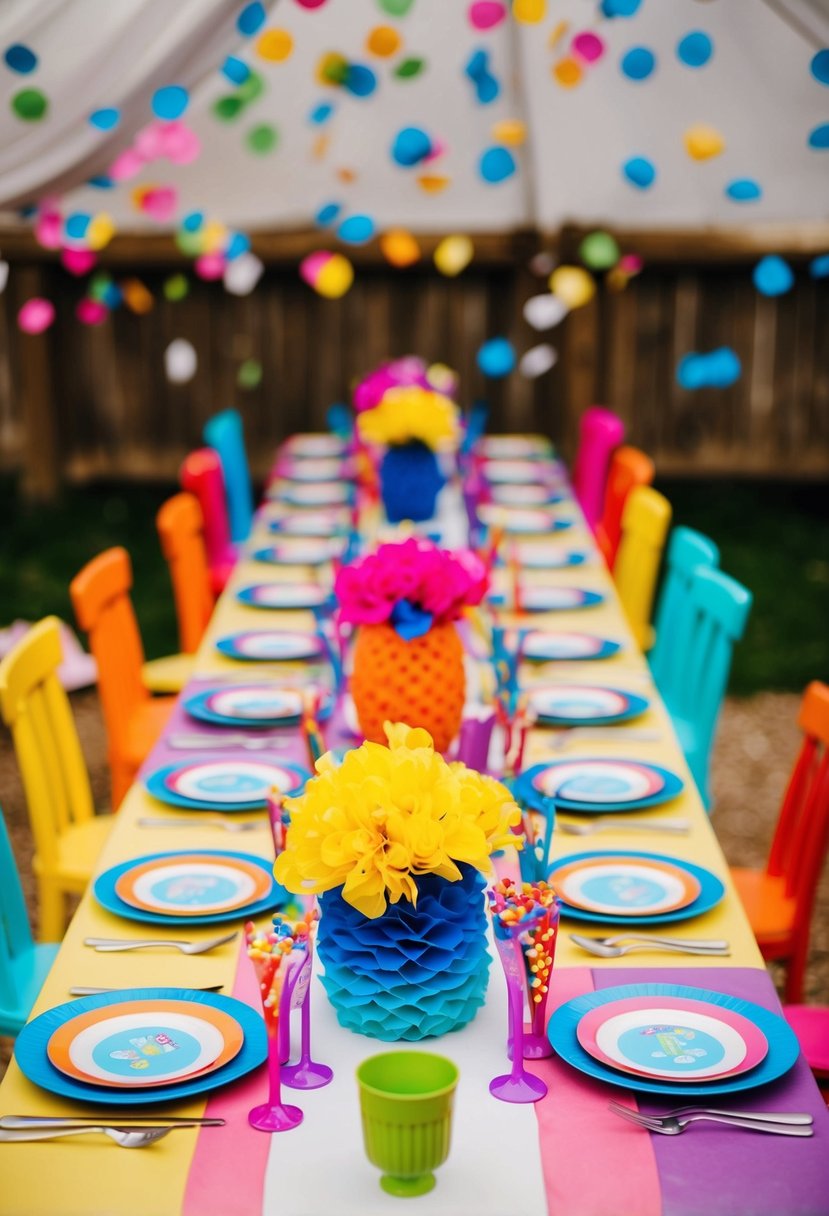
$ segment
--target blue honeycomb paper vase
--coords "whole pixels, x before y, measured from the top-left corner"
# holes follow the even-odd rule
[[[484,1002],[490,963],[486,942],[486,918],[483,892],[485,881],[476,869],[463,865],[463,878],[453,883],[432,874],[418,878],[418,905],[402,900],[377,919],[368,919],[343,900],[340,889],[322,894],[317,953],[326,971],[321,979],[341,1025],[356,1032],[386,1041],[415,1040],[440,1035],[468,1024]]]
[[[388,522],[396,523],[406,520],[421,522],[431,519],[435,511],[437,497],[446,482],[434,452],[422,442],[415,440],[406,443],[389,447],[382,461],[380,471],[380,486],[382,499]]]

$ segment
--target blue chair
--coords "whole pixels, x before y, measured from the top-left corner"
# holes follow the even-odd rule
[[[0,812],[0,1035],[15,1036],[24,1026],[58,950],[58,944],[35,944],[32,938],[24,899],[4,820]]]
[[[665,571],[654,620],[655,642],[648,656],[653,677],[664,698],[677,678],[674,670],[678,655],[677,639],[687,633],[689,609],[689,596],[694,570],[701,566],[712,568],[719,565],[719,552],[717,546],[702,534],[686,527],[678,526],[672,532],[666,552]]]
[[[709,769],[711,752],[717,721],[727,685],[734,646],[744,633],[753,598],[751,593],[735,580],[715,569],[698,565],[693,572],[688,598],[688,608],[683,628],[673,636],[675,652],[670,684],[661,691],[686,759],[706,808],[710,809]]]
[[[204,427],[203,436],[205,443],[216,451],[221,462],[225,485],[231,534],[231,540],[235,543],[243,542],[249,535],[252,523],[254,507],[252,486],[244,439],[242,417],[236,409],[228,409],[210,418]]]

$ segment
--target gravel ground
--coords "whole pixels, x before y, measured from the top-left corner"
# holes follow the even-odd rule
[[[796,720],[800,697],[793,694],[764,693],[749,698],[728,700],[724,709],[713,761],[714,825],[729,863],[752,866],[762,866],[767,854],[786,782],[799,744]],[[32,842],[21,788],[9,735],[0,734],[0,797],[34,923],[37,915],[31,871]],[[108,797],[108,779],[103,728],[95,691],[72,694],[72,705],[83,749],[88,762],[96,806],[106,806]],[[829,865],[824,870],[813,920],[810,960],[806,980],[806,1001],[829,1004]],[[0,1075],[8,1056],[9,1040],[0,1040]]]

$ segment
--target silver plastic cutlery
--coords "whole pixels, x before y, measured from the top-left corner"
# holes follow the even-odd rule
[[[598,939],[570,933],[570,940],[586,952],[600,958],[614,958],[641,951],[652,951],[682,954],[723,957],[730,957],[730,948],[722,948],[722,943],[696,945],[683,941],[670,943],[654,939],[642,939],[623,945],[610,945]]]
[[[71,986],[68,991],[70,996],[83,996],[128,990],[123,988],[84,986]],[[193,991],[212,992],[221,992],[224,986],[220,984],[208,986],[192,986],[188,985]],[[0,1119],[0,1127],[3,1126],[2,1119]]]
[[[152,1113],[119,1113],[112,1124],[107,1123],[105,1116],[98,1115],[48,1116],[25,1116],[5,1115],[0,1117],[0,1129],[13,1130],[29,1130],[43,1128],[77,1127],[90,1125],[119,1127],[129,1124],[155,1126],[204,1126],[208,1127],[225,1126],[227,1120],[220,1118],[157,1115]]]
[[[556,825],[565,834],[584,836],[609,831],[625,831],[661,832],[673,834],[687,834],[690,829],[690,821],[682,818],[660,819],[649,820],[628,818],[623,816],[597,816],[588,823],[567,822],[559,818]]]
[[[805,1138],[813,1136],[814,1132],[811,1124],[798,1124],[760,1119],[747,1115],[734,1116],[721,1112],[702,1112],[678,1116],[646,1116],[612,1102],[609,1107],[613,1113],[645,1130],[664,1135],[677,1135],[683,1133],[690,1124],[700,1121],[706,1121],[724,1124],[732,1127],[771,1134]]]
[[[628,942],[659,943],[670,946],[685,946],[718,950],[727,950],[731,947],[729,941],[725,939],[701,939],[675,938],[668,935],[628,933],[598,936],[585,939],[607,946],[615,946]]]
[[[646,1115],[639,1111],[633,1112],[627,1107],[612,1099],[608,1107],[616,1113],[624,1112],[634,1114],[638,1117],[654,1121],[675,1118],[709,1115],[725,1116],[736,1119],[750,1119],[755,1121],[768,1122],[798,1126],[812,1126],[814,1117],[808,1113],[737,1111],[703,1107],[695,1105],[685,1106],[664,1112],[660,1115]]]
[[[161,1127],[153,1126],[138,1128],[129,1128],[117,1126],[93,1125],[25,1130],[14,1130],[0,1129],[0,1143],[20,1143],[42,1141],[94,1133],[106,1135],[120,1147],[130,1149],[148,1147],[166,1136],[171,1132],[182,1128],[196,1126],[192,1124],[178,1124]]]
[[[199,942],[193,942],[165,939],[145,939],[133,941],[99,938],[84,938],[84,944],[93,947],[99,952],[110,952],[129,951],[137,949],[159,947],[168,947],[177,949],[185,954],[192,955],[204,953],[227,943],[239,936],[237,930],[226,935]]]
[[[174,734],[165,738],[165,743],[172,748],[178,750],[198,750],[203,749],[218,752],[237,749],[263,751],[268,750],[281,750],[292,746],[292,740],[282,737],[266,736],[237,733],[219,736],[196,734]]]
[[[194,817],[172,817],[164,818],[142,817],[137,820],[138,826],[156,828],[186,828],[197,827],[214,828],[233,833],[238,833],[266,829],[267,825],[264,819],[260,822],[242,821],[233,820],[226,818],[218,819]]]
[[[630,742],[659,742],[663,736],[657,731],[620,728],[608,728],[584,726],[563,728],[551,738],[550,745],[553,751],[562,750],[574,742],[608,741],[623,744]]]

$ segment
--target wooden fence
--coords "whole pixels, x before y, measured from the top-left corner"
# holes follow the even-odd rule
[[[264,237],[254,243],[268,267],[254,294],[239,299],[192,276],[188,297],[174,304],[163,296],[163,280],[182,265],[168,241],[116,238],[104,262],[115,278],[137,274],[155,296],[153,311],[138,317],[122,306],[98,329],[79,324],[73,313],[84,288],[25,239],[0,237],[0,246],[12,264],[8,288],[0,300],[0,456],[3,468],[23,470],[25,488],[36,497],[52,495],[61,480],[94,477],[173,479],[184,454],[199,443],[202,424],[210,414],[233,403],[243,412],[254,471],[263,474],[277,440],[294,430],[322,428],[329,403],[347,398],[350,380],[387,356],[415,352],[459,369],[465,402],[483,396],[491,403],[493,429],[539,430],[552,434],[567,456],[574,449],[579,415],[592,402],[608,403],[626,419],[630,440],[652,452],[662,475],[731,475],[817,477],[829,474],[829,280],[810,279],[805,252],[820,246],[818,237],[799,235],[788,250],[797,271],[794,290],[773,300],[756,293],[750,276],[760,241],[620,234],[624,247],[644,252],[645,270],[618,294],[601,287],[594,300],[547,334],[538,334],[524,322],[521,309],[526,298],[547,288],[527,267],[540,238],[521,234],[477,239],[474,263],[456,280],[439,277],[428,260],[407,271],[392,270],[372,251],[360,251],[355,285],[340,302],[320,299],[297,277],[297,260],[319,235]],[[532,382],[515,373],[505,380],[485,382],[474,361],[483,340],[498,335],[510,337],[518,351],[550,340],[560,355],[552,371]],[[732,388],[686,392],[676,382],[676,365],[684,353],[732,345],[742,360],[742,376]],[[43,294],[57,304],[56,324],[39,338],[19,334],[15,319],[22,301]],[[198,352],[198,371],[187,385],[170,384],[164,374],[164,350],[174,338],[187,338]],[[247,358],[260,361],[264,375],[255,390],[237,387],[237,369]],[[559,235],[558,254],[570,259],[581,235],[574,230]]]

